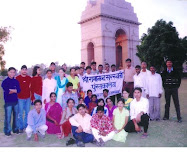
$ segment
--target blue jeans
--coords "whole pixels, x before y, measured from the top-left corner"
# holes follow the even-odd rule
[[[38,95],[39,94],[34,93],[35,100],[42,100],[42,96]]]
[[[73,136],[76,140],[76,144],[78,141],[81,141],[85,143],[93,142],[94,138],[95,137],[91,134],[89,134],[84,132],[78,133],[74,131],[77,129],[78,129],[78,127],[72,126],[72,130]]]
[[[28,99],[18,99],[18,110],[19,108],[18,117],[18,125],[20,130],[22,130],[26,128],[27,126],[27,120],[28,114],[30,110],[31,101],[30,98],[26,98]],[[23,118],[23,113],[25,110],[24,121]]]
[[[12,128],[13,132],[15,132],[19,129],[18,126],[18,104],[14,105],[9,105],[5,104],[4,107],[5,112],[4,127],[4,133],[6,134],[11,133],[11,115],[13,111],[13,121]]]

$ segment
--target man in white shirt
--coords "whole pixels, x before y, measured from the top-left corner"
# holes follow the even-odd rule
[[[130,107],[130,115],[131,119],[127,124],[125,127],[125,131],[128,132],[141,132],[141,130],[140,126],[143,126],[144,130],[144,133],[142,134],[142,138],[146,138],[148,136],[147,132],[149,123],[149,115],[148,117],[149,111],[149,102],[147,98],[142,97],[142,89],[140,88],[135,88],[134,91],[134,97],[135,97],[133,101],[131,102]]]
[[[141,74],[145,85],[146,85],[146,81],[147,77],[152,73],[147,69],[147,63],[146,62],[142,62],[141,65]]]
[[[52,72],[51,70],[47,70],[46,75],[48,77],[43,80],[42,93],[42,105],[44,109],[46,103],[50,102],[50,94],[51,92],[55,92],[56,86],[57,88],[57,83],[55,79],[53,78],[52,77]]]
[[[91,69],[92,67],[91,74],[93,75],[97,75],[98,71],[97,69],[96,71],[96,62],[94,60],[91,64]]]
[[[156,121],[160,120],[160,99],[163,91],[162,88],[162,79],[160,75],[155,72],[155,67],[153,66],[150,67],[151,74],[147,77],[146,84],[146,95],[149,100],[149,106],[150,120],[158,120]]]
[[[145,97],[146,97],[145,92],[146,85],[144,80],[142,79],[144,79],[142,73],[140,73],[141,69],[140,65],[136,65],[135,70],[136,70],[136,74],[133,76],[134,82],[134,88],[139,87],[142,89],[142,96]]]
[[[72,130],[73,136],[76,140],[76,143],[78,147],[84,147],[85,145],[85,143],[93,142],[94,138],[94,136],[92,134],[91,130],[91,126],[90,122],[92,117],[88,114],[86,113],[86,109],[84,105],[82,104],[81,104],[77,106],[78,113],[74,115],[74,116],[69,119],[70,123],[72,126]]]

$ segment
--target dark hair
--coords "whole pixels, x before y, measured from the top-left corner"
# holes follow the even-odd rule
[[[94,93],[91,97],[91,99],[94,97],[98,98],[97,97],[96,93],[95,95]]]
[[[135,68],[141,69],[141,66],[140,65],[136,65]]]
[[[84,98],[80,97],[79,96],[78,101]]]
[[[71,86],[72,86],[74,85],[70,82],[69,81],[66,85],[67,88]]]
[[[79,68],[84,70],[84,68],[82,67]]]
[[[169,61],[173,63],[171,59],[169,57],[166,61],[166,63]]]
[[[56,66],[57,65],[53,62],[51,62],[50,67],[52,65]]]
[[[97,107],[98,105],[101,101],[103,101],[105,107],[105,104],[104,99],[100,98],[97,103]]]
[[[90,65],[93,65],[97,63],[94,61],[90,63],[92,64]]]
[[[57,96],[55,92],[51,92],[50,95],[50,97],[53,95]]]
[[[12,70],[16,71],[17,70],[13,67],[11,67],[7,70],[9,71]]]
[[[80,103],[77,107],[77,109],[78,111],[80,107],[81,107],[85,109],[86,108],[85,105],[81,104]]]
[[[149,67],[153,67],[156,68],[154,67],[156,66],[152,65]]]
[[[104,64],[110,66],[109,63],[106,63]]]
[[[104,112],[104,106],[98,106],[96,112],[100,111]]]
[[[119,98],[117,101],[118,104],[121,100],[123,103],[124,104],[125,104],[125,100],[123,98]]]
[[[109,90],[108,89],[104,89],[103,92],[105,92],[105,90],[108,94]]]
[[[71,99],[72,100],[74,104],[75,104],[75,103],[74,99],[70,98],[67,100],[67,105]]]
[[[35,106],[37,104],[35,103],[40,103],[42,106],[42,101],[40,100],[35,100],[34,103]]]
[[[70,73],[73,69],[76,70],[76,68],[75,67],[71,67],[70,69]]]
[[[64,73],[65,71],[65,69],[64,68],[60,68],[59,71],[62,70]]]
[[[85,65],[85,62],[82,62],[80,63]]]
[[[53,73],[52,72],[52,70],[48,69],[46,72],[46,74],[49,72]]]
[[[87,65],[86,70],[89,69],[91,70],[91,68],[92,67],[88,66]]]
[[[89,89],[88,91],[87,89],[87,95],[90,91],[91,92],[93,91]]]
[[[81,68],[77,66],[76,68],[75,66],[75,70],[79,70]]]
[[[112,67],[116,67],[115,63],[114,65],[113,63],[111,66],[112,69]]]
[[[127,61],[126,62],[130,61],[131,63],[131,59],[129,58],[125,60]]]
[[[112,101],[111,97],[108,97],[106,100],[106,104],[107,102],[107,100],[110,99]]]
[[[36,76],[37,74],[37,70],[41,67],[37,66],[34,66],[32,76]]]
[[[23,69],[27,69],[27,66],[26,65],[22,65],[21,70]]]
[[[122,91],[122,94],[125,90],[127,93],[130,93],[128,89],[126,89]]]
[[[103,67],[103,65],[101,64],[99,64],[98,67]]]
[[[135,92],[135,90],[137,90],[141,92],[142,94],[142,89],[140,87],[136,87],[136,89],[135,87],[133,92]]]

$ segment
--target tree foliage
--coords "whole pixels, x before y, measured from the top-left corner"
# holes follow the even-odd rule
[[[152,64],[156,67],[157,71],[158,72],[162,71],[165,66],[165,62],[168,58],[172,60],[173,62],[174,67],[179,69],[182,70],[182,65],[185,61],[186,63],[187,49],[187,36],[182,39],[179,38],[178,33],[170,20],[168,23],[162,19],[157,21],[153,27],[148,29],[148,33],[143,35],[141,39],[141,45],[137,46],[138,52],[136,55],[141,59],[139,60],[143,61],[147,62],[149,68]]]
[[[3,71],[5,67],[6,61],[3,60],[3,57],[5,53],[4,45],[11,37],[10,38],[10,33],[12,28],[10,27],[0,27],[0,66],[2,71]]]

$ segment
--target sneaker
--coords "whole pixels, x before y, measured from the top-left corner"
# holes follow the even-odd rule
[[[66,142],[66,146],[72,145],[75,144],[75,140],[72,138],[71,138]]]
[[[11,133],[6,133],[5,136],[7,137],[11,137]]]
[[[85,147],[85,145],[82,141],[78,141],[77,143],[77,147]]]
[[[17,131],[13,131],[14,134],[20,134],[19,130],[15,130]]]
[[[182,123],[182,118],[178,120],[178,123]]]
[[[143,139],[147,138],[148,136],[148,134],[147,133],[143,133],[141,137]]]
[[[169,120],[169,118],[164,117],[163,120]]]

